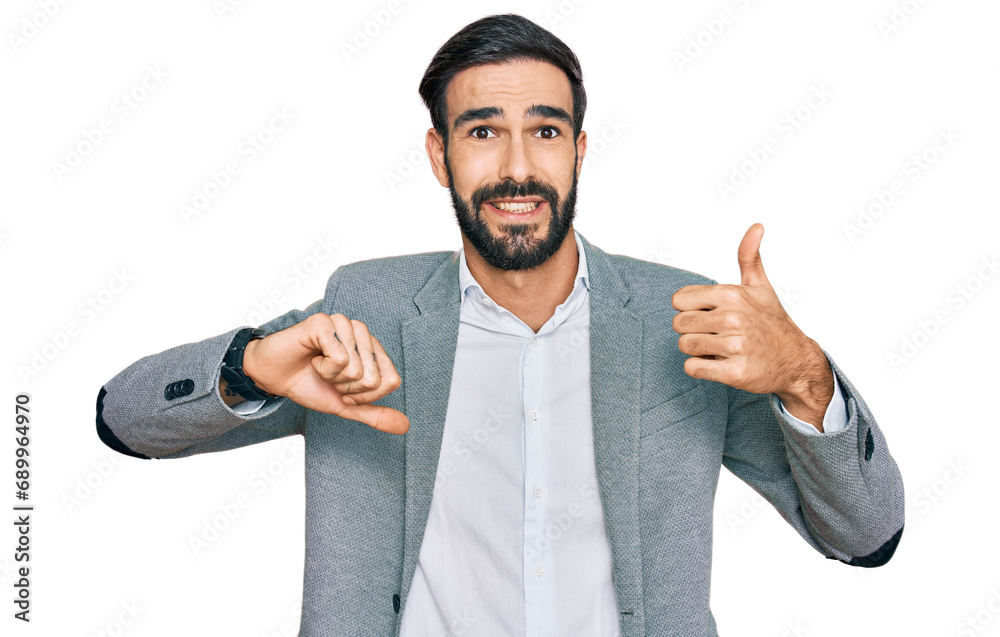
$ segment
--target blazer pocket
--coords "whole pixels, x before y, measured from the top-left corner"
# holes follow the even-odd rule
[[[640,437],[655,434],[677,423],[693,416],[705,410],[708,406],[707,396],[702,384],[696,384],[693,388],[640,413]]]

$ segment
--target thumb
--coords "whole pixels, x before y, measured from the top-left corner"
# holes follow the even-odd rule
[[[341,417],[360,422],[381,431],[396,434],[402,434],[408,432],[410,422],[407,416],[398,410],[386,406],[369,404],[355,405],[349,405],[345,403],[345,407],[337,415]]]
[[[747,286],[764,285],[770,285],[763,268],[759,247],[764,231],[763,224],[755,223],[748,230],[741,241],[738,251],[738,259],[741,276],[741,285]]]

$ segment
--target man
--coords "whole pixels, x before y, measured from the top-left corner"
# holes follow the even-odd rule
[[[98,433],[111,448],[139,457],[178,458],[302,433],[306,440],[306,565],[301,635],[717,635],[709,599],[713,495],[722,464],[766,497],[806,541],[825,556],[858,566],[879,566],[891,558],[903,529],[903,489],[899,472],[866,403],[822,349],[793,325],[768,282],[758,253],[763,227],[751,226],[738,249],[742,284],[726,286],[681,270],[602,252],[573,230],[576,183],[588,143],[582,125],[586,102],[578,60],[563,42],[523,17],[508,15],[477,20],[452,37],[435,55],[419,87],[433,121],[425,142],[435,176],[450,191],[462,236],[462,250],[377,259],[343,266],[331,276],[324,299],[304,310],[290,312],[253,331],[246,327],[142,359],[109,381],[98,395]]]

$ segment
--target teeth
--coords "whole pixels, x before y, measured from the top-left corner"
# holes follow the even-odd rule
[[[518,213],[528,212],[534,210],[537,206],[537,202],[512,203],[510,202],[496,202],[491,205],[501,210]]]

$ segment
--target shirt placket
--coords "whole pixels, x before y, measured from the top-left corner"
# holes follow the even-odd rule
[[[522,400],[524,419],[524,549],[523,573],[525,604],[525,633],[527,637],[545,634],[546,627],[543,620],[548,600],[552,594],[551,564],[546,553],[538,550],[534,545],[534,539],[538,537],[547,518],[547,477],[545,472],[549,465],[546,461],[542,428],[551,422],[552,415],[546,404],[544,369],[545,337],[533,335],[525,341],[522,359]]]

